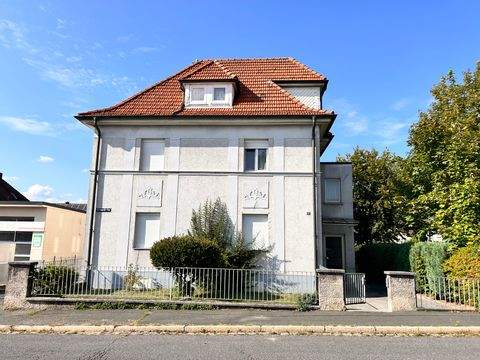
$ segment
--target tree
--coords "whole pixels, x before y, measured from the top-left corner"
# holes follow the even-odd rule
[[[404,211],[406,205],[402,190],[407,187],[403,171],[403,159],[387,150],[380,154],[377,150],[365,150],[357,147],[352,153],[338,159],[338,161],[351,161],[353,171],[353,188],[354,218],[359,222],[356,228],[355,239],[356,244],[362,244],[384,242],[391,242],[405,234]]]
[[[407,220],[412,227],[417,229],[418,236],[422,241],[428,232],[438,232],[451,244],[451,248],[460,247],[469,244],[480,244],[478,230],[480,226],[480,62],[474,72],[468,71],[464,73],[463,82],[458,84],[451,70],[432,90],[433,102],[427,111],[420,113],[419,121],[411,127],[408,143],[411,148],[407,161],[411,170],[412,188],[411,186],[409,213]]]
[[[248,244],[241,233],[235,230],[235,227],[228,213],[227,205],[218,198],[215,202],[207,201],[192,212],[191,225],[189,234],[195,237],[201,237],[209,239],[215,242],[224,251],[226,262],[226,267],[233,268],[252,268],[256,266],[260,259],[268,253],[269,249],[255,248],[253,244]]]

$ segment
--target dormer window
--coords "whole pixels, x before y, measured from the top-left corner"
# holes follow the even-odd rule
[[[184,83],[185,93],[185,107],[231,107],[233,102],[234,90],[233,83],[224,82],[220,83],[215,82],[203,83]]]
[[[226,95],[225,87],[214,87],[213,90],[213,101],[220,101],[224,102],[225,100],[225,93]]]
[[[205,88],[203,87],[192,87],[190,92],[191,94],[191,99],[190,97],[191,103],[205,104]]]

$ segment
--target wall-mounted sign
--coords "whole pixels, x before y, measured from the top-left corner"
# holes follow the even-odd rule
[[[111,212],[111,208],[97,208],[96,211],[99,212]]]
[[[37,248],[42,246],[43,238],[43,233],[33,233],[32,236],[32,247],[33,247]]]

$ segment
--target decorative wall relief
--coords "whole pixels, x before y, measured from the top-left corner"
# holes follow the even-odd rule
[[[243,190],[243,208],[267,209],[269,206],[269,200],[268,181],[261,181],[245,182]]]
[[[138,189],[140,190],[137,195],[137,206],[143,206],[160,207],[162,203],[162,186],[163,182],[161,182],[157,185],[148,185]]]

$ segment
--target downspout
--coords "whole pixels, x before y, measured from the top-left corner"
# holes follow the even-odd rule
[[[314,115],[312,118],[312,137],[311,141],[312,151],[312,178],[313,200],[313,216],[314,238],[314,242],[315,264],[315,269],[319,265],[318,260],[318,251],[317,247],[318,243],[317,244],[318,239],[317,228],[317,192],[316,169],[316,118]]]
[[[101,131],[98,125],[97,118],[93,117],[95,132],[97,136],[96,149],[95,159],[94,176],[93,186],[92,191],[91,204],[89,224],[88,252],[87,253],[87,267],[91,267],[91,261],[93,244],[94,222],[96,211],[97,190],[98,174],[99,158],[100,154],[101,138]]]

